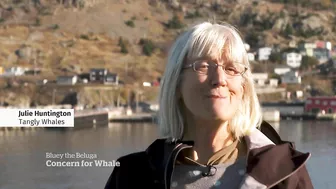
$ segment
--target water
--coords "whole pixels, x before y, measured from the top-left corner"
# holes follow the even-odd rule
[[[45,165],[47,160],[61,160],[46,158],[46,153],[50,152],[55,153],[81,153],[92,154],[98,158],[94,159],[65,159],[65,161],[79,161],[84,160],[88,162],[96,160],[101,160],[112,161],[123,155],[133,152],[143,150],[158,136],[156,126],[151,124],[111,124],[107,127],[103,127],[94,129],[86,129],[71,131],[60,131],[40,129],[30,130],[0,132],[0,189],[16,189],[20,188],[31,189],[92,189],[103,188],[114,167],[93,166],[91,167],[49,167]],[[336,183],[335,179],[336,171],[336,122],[294,121],[283,121],[274,125],[284,140],[294,141],[298,150],[305,152],[312,152],[312,157],[308,162],[307,167],[312,179],[315,188],[322,189],[330,189],[335,188]]]

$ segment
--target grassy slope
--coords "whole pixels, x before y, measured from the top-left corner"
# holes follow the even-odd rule
[[[33,52],[40,51],[37,55],[37,66],[43,69],[44,74],[37,79],[49,78],[47,79],[55,79],[56,75],[75,74],[76,70],[87,71],[91,68],[98,67],[103,67],[107,68],[112,72],[119,73],[122,79],[129,83],[139,85],[144,81],[152,80],[161,74],[165,64],[165,57],[167,48],[176,35],[178,31],[170,30],[164,27],[163,23],[165,23],[173,16],[173,11],[160,1],[153,6],[149,5],[147,0],[131,0],[127,1],[110,1],[80,10],[72,8],[66,8],[56,5],[49,5],[48,14],[35,16],[36,10],[26,14],[31,18],[30,23],[34,23],[37,17],[39,21],[39,25],[29,24],[17,24],[9,19],[4,22],[0,28],[0,48],[2,49],[0,55],[1,66],[7,67],[17,65],[29,67],[33,67],[33,56],[27,59],[18,59],[14,51],[24,46],[29,46]],[[138,42],[141,38],[148,38],[154,41],[160,48],[150,57],[142,55],[141,48]],[[29,90],[18,87],[14,89],[2,89],[2,96],[8,96],[8,94],[25,96],[26,95],[32,96],[36,93],[45,93],[42,91],[35,92],[34,87],[29,87]],[[279,13],[283,8],[284,4],[266,3],[260,3],[257,8],[262,13],[267,14],[267,10],[273,13]],[[271,30],[263,32],[268,44],[275,43],[287,44],[288,40],[279,36],[276,32]],[[119,36],[127,40],[129,53],[125,55],[121,53],[118,44]],[[189,25],[193,24],[201,20],[207,20],[215,14],[213,11],[205,11],[204,18],[184,20],[184,22]],[[187,2],[183,2],[184,7],[188,10],[199,6]],[[224,14],[217,14],[217,20],[230,20],[231,18]],[[35,40],[30,40],[32,35],[37,32],[42,33],[42,38]],[[133,18],[135,24],[134,28],[127,26],[124,22]],[[235,7],[235,12],[241,10],[239,6],[228,5],[228,11]],[[249,32],[244,28],[238,28],[242,30],[243,35]],[[51,26],[59,25],[59,29],[52,29]],[[82,38],[83,34],[87,36],[88,40]],[[32,78],[30,81],[32,86],[34,82]],[[40,98],[35,95],[34,98]],[[49,100],[43,100],[45,103]]]

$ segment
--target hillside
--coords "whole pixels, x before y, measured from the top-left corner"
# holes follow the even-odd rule
[[[138,84],[144,81],[152,81],[161,75],[164,67],[167,51],[172,41],[186,26],[208,20],[223,21],[233,24],[240,30],[245,41],[251,45],[252,50],[261,46],[277,44],[281,47],[286,47],[290,40],[300,41],[322,39],[336,43],[336,30],[335,3],[326,0],[322,1],[311,1],[305,0],[300,4],[295,4],[295,1],[263,1],[235,0],[223,1],[195,0],[50,0],[8,0],[0,2],[0,56],[1,66],[7,68],[13,66],[37,67],[43,70],[38,79],[48,78],[53,79],[59,75],[70,75],[86,72],[91,68],[105,67],[111,71],[119,74],[122,80],[129,84]],[[127,52],[123,51],[120,44],[121,38],[123,42]]]

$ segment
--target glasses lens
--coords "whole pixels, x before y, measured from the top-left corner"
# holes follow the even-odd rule
[[[202,74],[207,74],[209,69],[209,65],[210,66],[208,62],[204,61],[197,61],[196,63],[195,61],[194,67],[195,71]]]
[[[216,70],[217,66],[215,65],[217,64],[210,61],[202,60],[201,60],[194,63],[194,70],[199,73],[202,74],[207,74],[212,72]],[[235,63],[231,63],[223,66],[225,71],[227,75],[234,76],[236,76],[242,74],[246,69],[246,68],[243,64]]]
[[[225,72],[229,75],[234,76],[242,74],[245,70],[246,69],[244,65],[236,63],[237,64],[232,64],[225,66]]]

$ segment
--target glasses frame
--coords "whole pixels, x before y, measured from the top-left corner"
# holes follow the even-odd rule
[[[205,75],[209,75],[209,71],[207,74],[203,74],[197,71],[195,67],[196,63],[200,62],[201,61],[206,61],[204,60],[198,60],[194,61],[194,62],[187,65],[182,68],[184,69],[193,68],[193,71],[200,74]],[[238,75],[242,76],[245,74],[248,69],[249,68],[244,65],[240,63],[236,63],[234,64],[239,64],[243,66],[244,67],[244,71],[241,72],[237,75],[232,75],[227,73],[225,69],[222,70],[224,71],[226,75],[233,77],[240,76]],[[215,70],[217,70],[220,66],[222,67],[226,65],[224,64],[219,64],[215,62],[211,62],[215,65]]]

